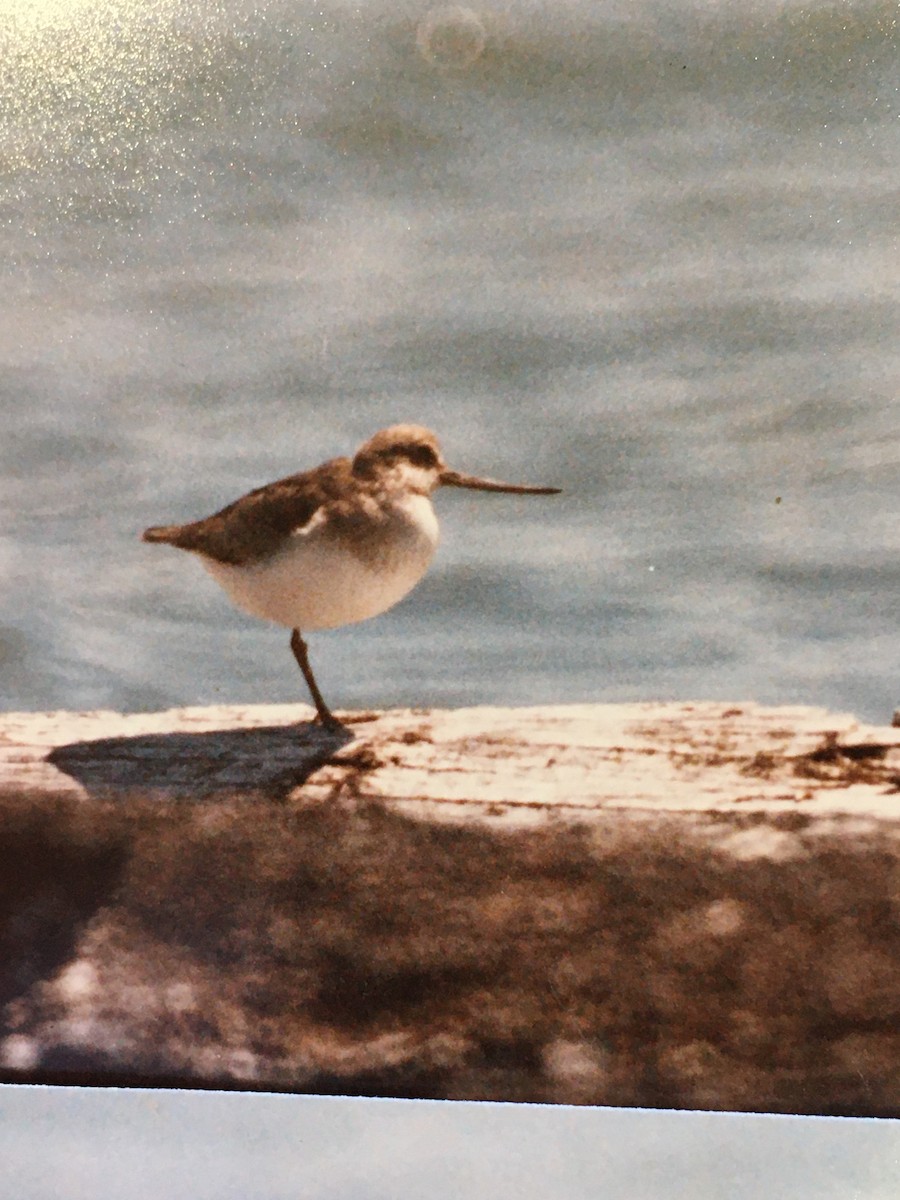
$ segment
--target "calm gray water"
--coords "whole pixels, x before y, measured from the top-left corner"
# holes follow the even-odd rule
[[[512,0],[457,9],[399,0],[355,4],[158,0],[0,0],[0,702],[4,707],[148,709],[171,704],[306,699],[284,632],[240,615],[190,557],[137,540],[144,525],[202,517],[252,487],[352,449],[378,428],[405,419],[433,426],[458,469],[565,487],[559,499],[439,494],[444,543],[430,577],[395,610],[371,622],[309,639],[325,696],[336,706],[700,698],[824,704],[884,722],[900,697],[897,674],[900,341],[900,28],[894,0],[806,6],[789,1]]]

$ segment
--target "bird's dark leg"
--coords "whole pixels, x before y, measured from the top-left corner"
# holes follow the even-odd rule
[[[324,727],[333,729],[341,727],[341,723],[330,711],[318,687],[309,662],[307,645],[303,639],[299,629],[293,629],[290,645],[308,687],[317,711],[319,720]]]

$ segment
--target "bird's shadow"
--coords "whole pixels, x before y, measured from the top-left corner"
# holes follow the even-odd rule
[[[133,793],[165,799],[210,800],[228,793],[257,794],[282,799],[356,736],[347,726],[323,727],[311,721],[298,724],[195,732],[180,731],[82,741],[56,747],[47,755],[47,761],[79,783],[92,797],[112,797]]]

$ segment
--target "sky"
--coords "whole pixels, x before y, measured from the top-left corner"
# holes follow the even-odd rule
[[[257,1094],[0,1086],[0,1159],[9,1194],[20,1200],[99,1200],[127,1195],[130,1200],[364,1200],[486,1200],[760,1200],[895,1200],[900,1193],[900,1122],[546,1106],[351,1099]]]

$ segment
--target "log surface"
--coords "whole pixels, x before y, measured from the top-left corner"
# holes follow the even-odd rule
[[[357,714],[340,735],[322,732],[299,707],[181,709],[155,714],[45,713],[0,716],[0,1079],[14,1081],[268,1088],[350,1094],[900,1116],[900,728],[876,728],[819,709],[678,703]]]
[[[611,810],[683,814],[792,813],[820,821],[853,819],[865,826],[892,825],[900,813],[900,728],[865,726],[852,716],[809,707],[766,708],[752,703],[576,705],[525,709],[475,708],[452,711],[406,711],[350,717],[346,735],[331,735],[312,724],[305,706],[277,706],[184,708],[158,713],[13,713],[0,717],[0,788],[25,787],[96,797],[123,795],[206,798],[239,791],[307,802],[336,797],[345,791],[386,801],[403,811],[442,819],[485,820],[519,824],[560,817],[589,820]]]

